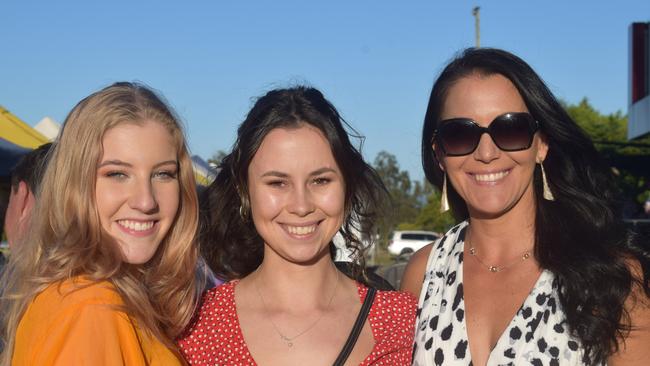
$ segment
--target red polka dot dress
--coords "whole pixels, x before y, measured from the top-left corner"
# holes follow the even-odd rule
[[[190,365],[233,365],[252,366],[257,364],[249,352],[241,331],[235,305],[234,289],[238,281],[231,281],[206,292],[196,320],[178,343],[183,354]],[[409,294],[396,291],[378,291],[368,316],[368,320],[376,343],[371,352],[359,366],[382,365],[391,366],[410,365],[413,347],[417,300]],[[368,288],[358,283],[358,290],[360,301],[364,299]]]

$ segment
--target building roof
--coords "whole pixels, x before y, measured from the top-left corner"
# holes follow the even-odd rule
[[[26,148],[32,149],[50,141],[43,135],[21,120],[4,107],[0,106],[0,137],[16,145]]]

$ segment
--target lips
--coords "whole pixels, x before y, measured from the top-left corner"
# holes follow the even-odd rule
[[[281,225],[288,234],[294,237],[303,238],[311,236],[311,234],[315,233],[317,229],[320,222],[313,222],[306,224],[283,224]]]
[[[473,174],[472,175],[477,182],[486,183],[496,182],[506,177],[510,172],[510,170],[505,170],[503,171],[490,173],[480,174],[475,173]]]
[[[129,233],[136,234],[147,234],[152,231],[156,222],[155,220],[148,220],[144,221],[138,220],[128,220],[117,220],[117,223],[120,228]]]
[[[317,225],[303,226],[290,226],[288,225],[284,227],[286,227],[288,232],[295,235],[306,235],[311,233],[315,231]]]

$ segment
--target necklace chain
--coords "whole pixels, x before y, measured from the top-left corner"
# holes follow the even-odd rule
[[[276,323],[272,320],[270,316],[268,318],[276,333],[279,335],[280,339],[286,343],[288,347],[293,347],[293,341],[299,337],[303,335],[312,329],[323,317],[325,313],[329,310],[334,297],[338,288],[340,275],[338,270],[336,270],[336,281],[334,289],[330,297],[326,306],[326,310],[314,321],[306,328],[297,334],[293,336],[289,337],[282,333]],[[256,279],[254,282],[254,286],[257,293],[261,300],[263,307],[267,314],[270,314],[265,300],[261,293]],[[258,276],[260,276],[258,271],[256,270]],[[258,279],[261,281],[261,277]]]
[[[469,253],[483,266],[487,268],[490,272],[495,273],[500,272],[509,268],[530,258],[531,256],[531,249],[527,250],[522,254],[520,258],[512,262],[502,266],[490,265],[484,262],[478,257],[476,249],[472,245],[469,249]]]

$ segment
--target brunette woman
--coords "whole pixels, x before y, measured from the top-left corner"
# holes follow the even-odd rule
[[[194,365],[406,365],[410,363],[415,315],[415,299],[404,292],[375,291],[364,284],[362,235],[370,229],[385,191],[380,179],[352,145],[339,114],[318,90],[306,87],[272,90],[257,101],[238,131],[238,138],[231,153],[225,157],[215,181],[208,189],[205,226],[200,240],[206,259],[218,275],[231,281],[206,293],[196,322],[179,343],[189,362]],[[332,239],[337,232],[341,233],[357,264],[355,279],[348,278],[334,266]]]
[[[591,141],[569,116],[536,73],[521,59],[505,51],[482,48],[465,50],[445,68],[433,86],[424,125],[422,140],[422,161],[427,179],[442,190],[443,210],[450,205],[459,223],[439,240],[416,253],[406,271],[403,288],[420,296],[413,365],[585,365],[600,364],[647,365],[650,358],[650,290],[648,286],[650,259],[626,229],[616,208],[616,191],[610,170],[595,150]]]

